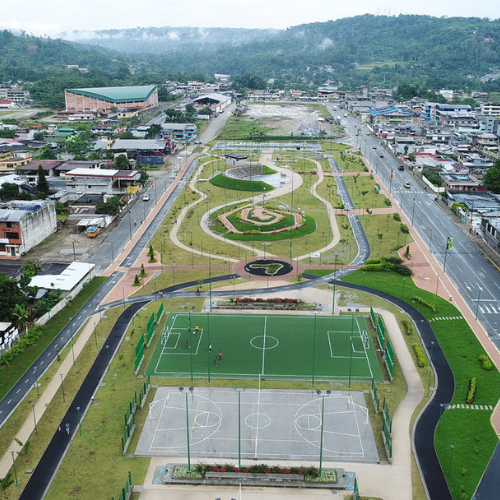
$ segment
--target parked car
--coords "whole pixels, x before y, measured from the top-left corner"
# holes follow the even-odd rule
[[[145,194],[143,197],[143,201],[146,202],[150,200],[150,196],[149,194]]]
[[[404,187],[408,189],[411,188],[411,184],[408,182],[407,181],[404,185]]]

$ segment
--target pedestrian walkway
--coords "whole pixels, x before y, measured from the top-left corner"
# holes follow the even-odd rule
[[[48,383],[48,385],[38,398],[35,405],[35,412],[36,422],[39,422],[54,397],[62,397],[61,381],[61,377],[56,374]],[[75,358],[78,362],[77,358],[93,333],[95,326],[99,321],[99,315],[94,315],[89,318],[84,328],[80,332],[79,336],[73,347]],[[21,446],[13,439],[5,454],[0,459],[0,477],[4,478],[12,467],[12,457],[11,452],[14,451],[17,455],[21,450]],[[35,429],[34,419],[30,413],[16,435],[16,439],[25,444],[30,438]],[[71,352],[68,348],[66,358],[59,365],[58,374],[62,374],[64,380],[73,367],[73,360]],[[66,410],[71,403],[72,398],[66,398]],[[48,377],[43,377],[44,382]],[[58,428],[54,428],[55,433]]]

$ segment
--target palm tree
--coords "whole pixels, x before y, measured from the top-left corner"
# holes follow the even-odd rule
[[[16,327],[17,325],[20,331],[21,329],[27,321],[29,317],[29,310],[27,306],[25,305],[18,304],[16,303],[12,312],[12,316],[16,319],[15,320]]]

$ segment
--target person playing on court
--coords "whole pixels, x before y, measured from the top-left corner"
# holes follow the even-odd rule
[[[190,348],[189,343],[188,339],[187,341],[186,339],[186,348]]]
[[[220,351],[219,354],[219,361],[223,360],[222,359],[222,351]]]
[[[199,331],[199,327],[197,324],[195,327],[195,333],[198,333]]]
[[[216,357],[215,355],[213,364],[216,366],[217,366],[217,355]]]
[[[212,344],[210,343],[209,342],[208,349],[210,353],[212,349]]]

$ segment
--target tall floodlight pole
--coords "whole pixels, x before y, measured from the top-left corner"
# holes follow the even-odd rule
[[[238,394],[238,467],[240,471],[241,469],[241,392],[245,391],[246,387],[247,386],[243,386],[240,390],[237,386],[233,386],[233,390],[235,390]]]
[[[323,450],[323,446],[324,424],[324,403],[325,397],[327,397],[331,394],[331,390],[329,388],[326,392],[326,395],[321,395],[321,390],[316,390],[318,397],[321,397],[322,400],[321,419],[320,444],[320,449],[319,472],[320,477],[322,474],[322,466]]]

